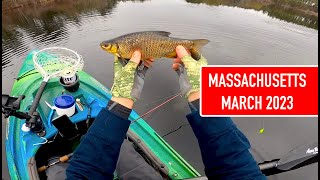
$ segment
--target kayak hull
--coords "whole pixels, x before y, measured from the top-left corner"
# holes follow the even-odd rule
[[[21,120],[11,116],[7,119],[6,136],[6,150],[8,166],[11,179],[32,179],[28,167],[28,162],[34,158],[38,150],[47,139],[51,138],[57,134],[58,130],[52,125],[51,121],[57,116],[54,111],[49,108],[45,102],[53,105],[54,98],[64,93],[69,94],[76,98],[78,98],[87,106],[82,110],[76,106],[77,113],[69,119],[75,124],[79,122],[84,121],[88,118],[89,108],[90,106],[90,115],[93,119],[97,116],[101,109],[103,109],[111,98],[110,90],[84,71],[80,71],[78,74],[80,81],[80,88],[75,92],[67,92],[60,84],[58,78],[50,79],[44,91],[37,109],[44,124],[46,131],[46,135],[42,138],[31,132],[25,132],[21,131],[21,127],[25,122],[25,120]],[[134,137],[137,142],[141,142],[141,146],[159,161],[164,170],[171,179],[180,179],[196,177],[201,175],[189,164],[160,136],[141,118],[130,126],[129,131],[130,136]],[[32,61],[32,56],[37,51],[32,51],[26,58],[12,88],[11,96],[17,97],[21,95],[25,95],[25,99],[23,99],[20,105],[20,111],[27,112],[31,106],[33,100],[42,81],[42,77],[34,67]],[[139,116],[134,110],[130,115],[129,120],[137,119]]]

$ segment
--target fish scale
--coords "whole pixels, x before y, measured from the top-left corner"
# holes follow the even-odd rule
[[[141,59],[143,60],[147,60],[151,58],[158,58],[165,57],[172,58],[176,57],[175,49],[177,45],[182,45],[191,52],[200,52],[201,47],[209,43],[209,40],[203,39],[198,39],[194,40],[184,39],[169,37],[170,33],[163,31],[144,31],[140,32],[132,33],[120,36],[111,40],[103,41],[100,45],[102,49],[108,52],[118,56],[125,59],[130,59],[135,50],[139,50],[142,56]]]

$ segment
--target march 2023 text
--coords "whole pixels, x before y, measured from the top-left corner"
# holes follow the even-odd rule
[[[317,66],[207,66],[202,68],[201,73],[201,93],[200,114],[203,116],[318,116],[318,70]]]

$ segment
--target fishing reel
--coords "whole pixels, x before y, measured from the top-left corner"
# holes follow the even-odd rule
[[[26,123],[23,127],[23,131],[27,131],[31,130],[36,133],[40,136],[44,136],[45,134],[44,127],[39,115],[36,111],[31,116],[27,113],[18,111],[20,109],[20,105],[21,101],[26,97],[22,95],[18,97],[10,97],[12,96],[2,94],[2,114],[3,113],[5,118],[8,118],[9,116],[13,116],[19,119],[26,119]]]
[[[61,74],[61,76],[59,82],[64,88],[65,89],[70,92],[74,92],[77,91],[80,85],[80,82],[78,74],[74,71],[70,69],[65,69]]]

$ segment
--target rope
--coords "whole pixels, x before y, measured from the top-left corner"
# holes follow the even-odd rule
[[[181,92],[177,94],[172,97],[164,102],[153,108],[142,115],[136,119],[131,122],[131,124],[135,123],[135,122],[145,116],[161,107],[166,104],[173,100],[179,96],[181,96],[182,93]]]

